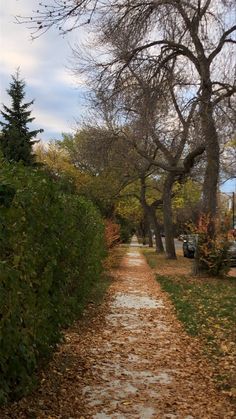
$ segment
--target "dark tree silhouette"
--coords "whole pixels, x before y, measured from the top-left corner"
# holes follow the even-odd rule
[[[19,71],[17,71],[16,75],[12,76],[12,80],[10,87],[7,91],[11,99],[11,106],[10,108],[3,104],[3,109],[1,113],[6,122],[0,121],[0,125],[2,126],[2,131],[0,139],[0,147],[5,158],[9,161],[21,161],[26,165],[34,165],[34,155],[32,149],[33,144],[38,141],[32,140],[40,133],[44,131],[41,129],[30,131],[27,125],[32,122],[35,118],[31,117],[31,110],[28,109],[33,103],[34,101],[23,103],[25,95],[25,82],[19,78]]]

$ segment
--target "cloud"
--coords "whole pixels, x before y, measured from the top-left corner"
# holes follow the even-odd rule
[[[65,85],[72,86],[70,87],[76,88],[80,86],[81,87],[86,88],[87,86],[86,77],[81,74],[81,75],[75,77],[75,76],[70,69],[66,68],[61,68],[57,70],[55,70],[54,76],[54,80]]]
[[[74,124],[74,120],[79,118],[84,108],[82,101],[85,81],[81,78],[76,80],[67,68],[68,62],[71,55],[71,50],[69,46],[69,42],[73,42],[74,34],[67,38],[63,38],[58,35],[56,31],[50,31],[40,38],[33,41],[30,38],[30,31],[23,25],[18,25],[14,23],[14,15],[18,15],[29,16],[33,10],[37,8],[37,0],[32,0],[16,1],[0,2],[0,17],[2,25],[0,31],[0,45],[1,49],[0,64],[0,73],[1,95],[0,102],[9,106],[9,97],[6,92],[11,80],[11,74],[14,74],[17,68],[20,67],[21,77],[26,81],[26,101],[35,100],[32,110],[32,116],[36,116],[35,127],[46,129],[42,137],[46,140],[51,137],[52,132],[54,136],[60,135],[61,131],[70,131]]]
[[[17,24],[16,23],[14,16],[21,13],[24,14],[30,11],[31,7],[31,1],[20,2],[18,1],[7,1],[3,6],[2,2],[0,7],[1,29],[1,72],[12,73],[19,65],[25,73],[26,76],[37,69],[38,58],[42,52],[44,47],[44,40],[41,38],[37,44],[34,44],[30,38],[30,34],[28,30],[25,26]]]
[[[30,74],[37,69],[38,59],[30,54],[26,54],[22,55],[23,54],[19,51],[3,51],[1,55],[1,72],[8,74],[20,67],[22,72],[25,74]]]
[[[62,83],[62,84],[74,87],[77,85],[75,78],[76,77],[72,77],[74,76],[70,74],[69,70],[65,69],[58,69],[57,71],[56,69],[54,76],[55,74],[55,79],[58,83]]]
[[[53,116],[49,114],[46,110],[42,110],[38,109],[34,112],[35,121],[41,121],[40,129],[41,128],[50,132],[65,132],[72,131],[72,125],[70,128],[70,121],[62,120],[62,119],[59,114],[58,116],[54,115]],[[35,125],[39,126],[39,124],[35,122]]]

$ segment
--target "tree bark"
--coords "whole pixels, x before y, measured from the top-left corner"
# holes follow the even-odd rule
[[[171,173],[169,173],[166,179],[164,184],[163,199],[163,207],[164,227],[165,237],[166,253],[166,257],[169,259],[176,259],[176,256],[174,240],[174,233],[172,215],[172,204],[171,200],[172,196],[172,187],[175,180],[175,176]]]
[[[202,98],[206,97],[207,101],[203,99],[201,106],[200,113],[202,129],[203,134],[205,139],[206,149],[206,159],[207,161],[205,174],[203,188],[203,203],[202,207],[203,213],[209,215],[210,220],[208,233],[212,239],[215,235],[215,219],[217,211],[217,196],[218,184],[220,160],[220,152],[217,132],[213,115],[213,111],[212,106],[210,102],[209,93],[207,92]]]
[[[150,215],[148,207],[146,205],[142,204],[143,209],[144,213],[144,215],[145,237],[147,234],[148,239],[148,243],[149,247],[153,247],[153,240],[151,228],[152,221]],[[146,243],[146,238],[145,240],[145,245]]]
[[[211,242],[209,238],[214,241],[216,233],[217,196],[220,164],[220,150],[216,126],[214,119],[212,100],[212,85],[210,77],[209,63],[205,61],[202,67],[202,90],[200,106],[200,117],[202,132],[204,138],[206,154],[206,167],[203,186],[203,192],[202,213],[208,217],[207,233],[208,237],[206,244],[209,248],[210,252]],[[195,276],[199,275],[205,271],[206,267],[202,261],[198,249],[196,249],[193,267],[193,273]]]
[[[153,247],[153,241],[151,227],[151,221],[149,213],[148,208],[144,207],[144,209],[143,207],[145,215],[144,218],[145,216],[145,221],[146,231],[148,238],[148,243],[149,247]]]
[[[159,224],[157,220],[156,214],[156,210],[151,204],[150,209],[150,214],[152,218],[155,237],[155,244],[156,252],[159,253],[164,253],[164,248],[161,236],[161,229]]]
[[[146,200],[146,189],[145,176],[140,176],[141,191],[140,192],[140,202],[143,208],[144,212],[147,216],[147,218],[151,226],[153,227],[155,235],[155,240],[156,252],[159,253],[163,253],[164,249],[161,237],[160,228],[156,215],[156,208],[155,204],[159,201],[154,201],[152,205],[148,205],[147,201]],[[152,245],[150,245],[151,241],[149,239],[149,247],[153,247],[153,243],[152,241]],[[152,237],[152,232],[151,234],[151,239]]]
[[[148,243],[149,247],[153,247],[153,241],[152,237],[151,226],[148,212],[147,212],[146,208],[142,208],[144,209],[144,219],[143,226],[144,224],[143,234],[143,245],[146,245],[147,243],[147,237],[148,239]]]
[[[148,237],[149,247],[152,248],[153,246],[153,241],[152,232],[149,224],[148,231]]]
[[[140,223],[140,235],[142,239],[142,244],[145,245],[146,245],[146,241],[145,230],[145,223],[143,218],[142,221]]]

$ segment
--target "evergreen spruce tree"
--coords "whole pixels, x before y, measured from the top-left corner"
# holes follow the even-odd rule
[[[32,122],[35,118],[31,117],[31,110],[28,109],[34,102],[23,103],[25,95],[25,82],[19,78],[19,71],[17,71],[16,76],[12,76],[13,81],[11,82],[10,87],[7,92],[11,98],[11,109],[4,105],[1,114],[6,122],[0,122],[0,124],[3,128],[0,138],[0,147],[5,158],[9,161],[21,161],[26,165],[34,165],[34,155],[32,149],[33,144],[38,141],[33,140],[39,132],[43,132],[42,129],[30,131],[27,125]]]

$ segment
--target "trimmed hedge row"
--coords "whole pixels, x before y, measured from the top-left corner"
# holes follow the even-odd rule
[[[39,364],[49,356],[61,336],[60,329],[68,325],[79,313],[83,300],[101,272],[104,253],[104,228],[100,215],[91,203],[78,196],[63,192],[58,182],[53,182],[43,171],[29,169],[18,164],[11,165],[1,161],[0,173],[0,403],[20,397],[28,392],[32,386],[34,373]]]

